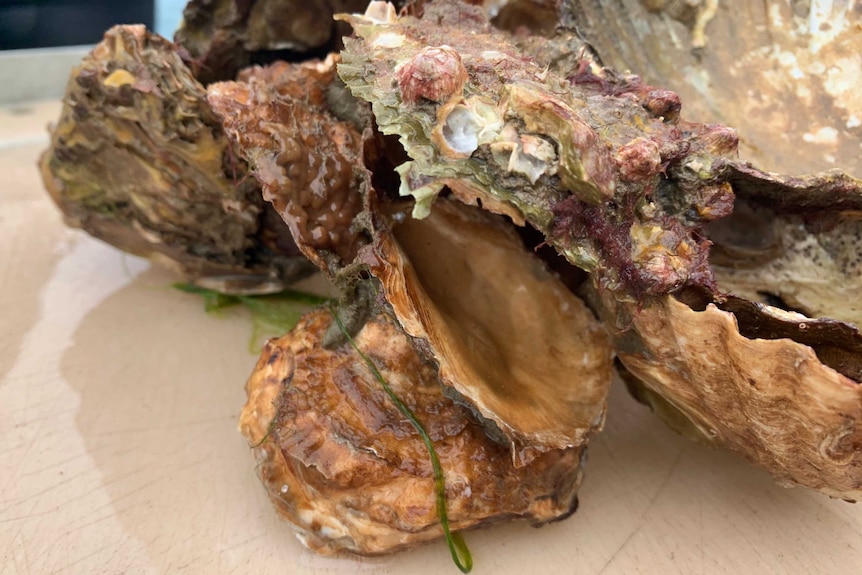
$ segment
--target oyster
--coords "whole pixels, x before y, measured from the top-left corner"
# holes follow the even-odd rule
[[[758,3],[711,0],[621,0],[613,3],[600,0],[574,0],[565,4],[578,29],[596,50],[605,66],[636,71],[648,81],[677,91],[686,103],[687,116],[738,127],[742,157],[772,172],[807,173],[837,166],[859,178],[862,174],[862,156],[859,145],[862,132],[862,94],[857,88],[862,80],[862,66],[857,55],[862,49],[859,3],[783,0]]]
[[[341,119],[332,112],[339,109],[337,79],[335,75],[335,57],[323,61],[300,64],[277,63],[244,71],[238,81],[212,84],[208,90],[208,100],[222,120],[226,131],[243,157],[248,160],[263,189],[263,198],[270,203],[285,222],[303,253],[320,269],[331,273],[352,261],[364,238],[355,220],[362,208],[360,189],[368,186],[370,176],[364,166],[366,131],[371,123],[370,115],[354,105],[340,111],[348,117]]]
[[[309,272],[311,268],[302,257],[277,215],[262,201],[258,184],[246,175],[246,164],[237,156],[206,101],[204,88],[190,73],[171,42],[147,32],[143,26],[119,26],[107,31],[105,38],[70,75],[61,118],[52,132],[51,145],[41,158],[41,172],[46,188],[63,212],[66,222],[126,251],[167,263],[191,279],[231,292],[278,291],[285,283]]]
[[[615,337],[618,356],[627,370],[643,383],[629,383],[670,425],[687,427],[688,434],[731,449],[771,472],[784,485],[800,484],[836,497],[857,501],[862,495],[862,339],[857,295],[860,224],[858,214],[862,185],[841,173],[807,178],[776,177],[749,167],[734,166],[729,176],[737,193],[734,214],[707,227],[716,244],[710,261],[720,288],[734,293],[723,295],[690,289],[637,309],[601,297],[606,319],[613,324],[630,326],[630,330]]]
[[[857,304],[845,301],[857,281],[859,181],[837,174],[800,178],[769,175],[736,160],[736,133],[721,126],[689,123],[680,119],[681,100],[675,93],[644,84],[636,77],[617,74],[587,59],[565,75],[521,55],[503,36],[490,30],[481,10],[453,2],[437,2],[425,8],[425,19],[348,16],[358,37],[347,41],[339,73],[355,95],[370,102],[381,131],[398,135],[411,161],[401,168],[402,193],[416,198],[415,217],[426,216],[437,193],[447,185],[456,196],[537,228],[568,261],[592,274],[594,308],[600,311],[623,366],[640,382],[639,396],[649,399],[681,429],[697,429],[704,438],[733,450],[770,471],[784,484],[801,484],[841,498],[857,499],[862,481],[860,433],[860,333],[849,321],[856,321]],[[760,210],[760,219],[769,220],[782,248],[771,255],[757,250],[772,241],[755,235],[751,257],[711,261],[709,233],[725,252],[748,237],[738,224],[721,222],[737,205],[740,213]],[[750,296],[761,291],[778,295],[814,315],[827,313],[836,319],[812,318],[722,292],[722,285]],[[461,81],[448,81],[446,93],[421,87],[435,75],[425,69],[428,51],[445,47],[446,61],[435,59],[436,70]],[[813,286],[821,273],[845,282],[832,298]]]
[[[427,219],[419,220],[404,214],[404,203],[374,195],[367,169],[355,164],[364,157],[356,129],[328,113],[323,95],[298,97],[290,91],[308,74],[334,69],[334,60],[318,64],[293,65],[291,75],[277,66],[250,73],[248,83],[223,83],[210,86],[210,100],[263,186],[265,197],[271,199],[290,227],[299,246],[339,283],[350,283],[363,268],[380,281],[382,295],[406,333],[414,338],[427,357],[439,363],[441,381],[482,416],[498,435],[511,443],[515,465],[525,464],[541,452],[583,444],[603,424],[606,393],[612,376],[610,350],[605,334],[583,303],[534,255],[529,253],[516,233],[499,219],[454,201],[441,199]],[[309,153],[291,153],[297,144],[322,155],[319,165],[344,166],[345,176],[323,182],[305,192],[304,173],[293,175],[293,162],[313,156]],[[318,229],[313,221],[330,220],[327,209],[352,207],[344,226],[337,231],[341,253],[336,253],[303,230]],[[316,201],[324,208],[308,218],[308,201]],[[320,133],[330,134],[330,139],[318,141]],[[304,124],[309,109],[316,115]],[[312,170],[313,175],[327,173],[323,168]],[[258,81],[262,76],[280,81]]]
[[[715,445],[728,448],[770,472],[782,485],[803,485],[834,497],[857,501],[862,494],[862,386],[825,362],[828,357],[849,363],[858,375],[862,350],[862,336],[851,327],[831,320],[817,320],[734,299],[720,307],[711,302],[698,309],[667,295],[637,310],[607,297],[602,298],[608,321],[626,322],[630,328],[613,339],[619,360],[639,382],[630,382],[645,401],[674,428]]]
[[[612,374],[611,352],[607,336],[583,303],[529,250],[507,220],[452,199],[440,198],[427,218],[418,221],[410,215],[411,202],[389,196],[375,185],[386,185],[386,140],[373,135],[366,105],[351,98],[334,74],[336,59],[298,65],[277,64],[249,71],[240,81],[212,84],[208,98],[269,199],[284,219],[304,253],[326,272],[343,293],[343,318],[352,331],[371,329],[386,315],[388,338],[375,338],[368,344],[370,352],[388,355],[386,341],[403,341],[411,356],[431,367],[437,392],[455,402],[468,421],[481,425],[483,441],[505,455],[510,473],[536,475],[526,485],[545,485],[556,472],[544,465],[570,453],[578,460],[588,438],[603,424],[606,397]],[[401,530],[422,533],[421,537],[388,536],[375,543],[373,524],[337,525],[307,538],[308,545],[325,550],[344,548],[361,553],[376,553],[442,534],[437,526],[429,532],[430,518],[423,515],[402,520]],[[486,508],[461,511],[459,528],[509,515],[508,502],[491,497]],[[299,515],[307,495],[290,486],[279,507],[306,530],[309,524]],[[341,491],[316,491],[319,509],[341,518]],[[318,376],[339,380],[340,363],[317,363]],[[293,338],[334,338],[305,332],[325,329],[304,322],[293,333]],[[375,499],[352,502],[355,513],[374,514]],[[251,381],[256,381],[270,364],[261,361]],[[339,210],[350,210],[342,225],[332,215]],[[326,233],[308,233],[330,222],[337,224]],[[398,475],[384,481],[385,468],[373,482],[394,481]],[[263,430],[271,417],[263,415],[258,428]],[[307,165],[316,166],[309,184]],[[250,395],[249,406],[262,404]]]
[[[301,541],[314,550],[326,554],[342,550],[369,555],[385,553],[443,536],[435,505],[434,484],[427,449],[415,429],[397,411],[358,354],[345,342],[326,347],[326,334],[334,322],[328,310],[309,313],[292,333],[268,343],[247,385],[249,400],[241,414],[240,428],[256,452],[258,472],[279,512],[295,525]],[[457,530],[518,518],[537,525],[564,518],[576,509],[584,446],[547,452],[522,468],[513,467],[507,447],[488,438],[481,423],[466,409],[445,396],[434,366],[418,356],[410,340],[387,314],[374,314],[354,336],[358,347],[371,357],[392,389],[418,415],[432,440],[445,472],[449,523]]]
[[[440,198],[426,219],[405,218],[393,227],[391,235],[381,230],[360,257],[381,282],[383,292],[405,332],[429,347],[427,353],[439,364],[441,381],[507,438],[516,467],[524,465],[543,452],[580,445],[602,427],[612,373],[611,352],[605,332],[582,302],[535,255],[524,250],[521,240],[505,222],[455,201]]]
[[[645,85],[639,79],[585,66],[564,77],[522,54],[506,37],[492,29],[481,9],[457,2],[437,2],[425,7],[425,20],[404,17],[383,22],[364,16],[344,16],[354,25],[358,38],[347,40],[338,72],[356,96],[369,101],[381,132],[398,135],[411,161],[400,167],[402,194],[416,197],[415,217],[426,214],[437,193],[447,185],[457,196],[536,227],[571,263],[595,275],[605,288],[639,297],[667,293],[687,285],[712,285],[713,279],[706,263],[708,245],[701,231],[706,222],[725,216],[732,208],[733,194],[728,184],[716,181],[710,167],[715,160],[735,152],[735,132],[721,126],[686,123],[679,119],[680,100],[674,93]],[[460,71],[470,80],[444,97],[415,99],[410,93],[426,73],[421,72],[429,47],[449,46],[452,63],[438,68]]]

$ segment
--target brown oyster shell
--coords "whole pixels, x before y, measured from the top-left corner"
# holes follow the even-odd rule
[[[362,359],[346,341],[328,349],[323,345],[324,335],[334,324],[328,310],[309,313],[290,334],[268,343],[247,385],[248,400],[240,419],[240,429],[254,448],[258,472],[279,512],[294,525],[302,542],[324,555],[342,550],[367,555],[386,553],[443,536],[436,510],[434,482],[428,452],[420,436],[390,401]],[[521,469],[513,466],[507,448],[489,439],[471,412],[445,396],[433,366],[418,357],[409,339],[391,318],[379,313],[354,336],[358,347],[371,357],[392,389],[417,415],[431,437],[446,475],[448,517],[452,529],[459,530],[516,518],[538,525],[568,516],[577,506],[576,492],[580,483],[583,447],[548,452]]]
[[[766,339],[741,335],[737,316],[710,303],[700,312],[670,296],[653,301],[639,309],[617,302],[607,295],[601,298],[610,322],[629,322],[630,328],[614,337],[618,358],[632,375],[670,404],[660,413],[680,430],[677,412],[695,426],[701,437],[714,445],[728,448],[770,472],[784,485],[800,484],[833,496],[856,501],[862,495],[862,385],[823,363],[812,347],[785,337]],[[816,325],[807,328],[808,319],[774,309],[761,311],[775,315],[776,321],[802,325],[803,331],[817,329]]]
[[[324,62],[295,65],[279,64],[246,73],[246,82],[225,82],[209,86],[209,101],[222,117],[225,128],[263,186],[265,196],[283,217],[303,252],[345,289],[356,281],[357,265],[381,281],[383,299],[426,357],[439,363],[442,381],[482,416],[500,439],[511,443],[514,461],[521,466],[544,451],[580,445],[603,424],[606,396],[612,375],[611,350],[606,335],[585,306],[527,248],[503,220],[457,202],[442,199],[427,220],[416,220],[373,188],[364,162],[371,162],[375,141],[367,129],[360,134],[355,123],[335,117],[325,87],[335,84],[334,58]],[[293,154],[285,153],[285,142],[302,142],[307,152],[298,156],[320,158],[318,166],[342,166],[344,175],[309,183],[305,174],[292,171]],[[330,207],[350,210],[331,244],[319,244],[307,233],[323,218],[331,219]],[[312,202],[319,202],[321,209],[307,209]],[[326,170],[314,169],[313,175],[327,175]]]
[[[167,263],[190,279],[233,292],[276,291],[311,269],[281,224],[260,197],[260,188],[253,179],[246,177],[246,165],[235,152],[206,101],[204,89],[183,62],[174,45],[140,26],[117,26],[107,32],[103,41],[73,70],[67,86],[61,118],[52,130],[50,147],[42,156],[40,166],[45,187],[63,212],[67,223],[126,251]]]
[[[393,225],[391,233],[381,229],[359,257],[381,283],[384,296],[406,332],[427,349],[427,353],[439,366],[442,383],[454,389],[465,403],[496,426],[511,443],[514,464],[524,465],[542,452],[581,445],[604,424],[605,402],[612,375],[611,351],[607,337],[586,306],[533,254],[525,250],[519,237],[504,219],[441,197],[427,218],[419,220],[408,217]]]
[[[336,56],[325,60],[298,64],[279,62],[266,67],[256,67],[243,71],[238,82],[223,82],[209,85],[208,100],[222,120],[224,128],[252,169],[263,190],[263,198],[272,205],[286,223],[301,250],[318,268],[328,271],[350,263],[364,240],[361,231],[353,224],[363,207],[360,191],[369,176],[364,166],[363,146],[367,136],[359,123],[363,118],[340,119],[333,114],[333,100]]]

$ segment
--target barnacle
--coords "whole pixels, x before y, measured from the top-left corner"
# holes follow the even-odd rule
[[[402,100],[407,103],[417,103],[421,98],[435,102],[444,102],[461,92],[467,77],[467,72],[462,63],[459,54],[454,50],[446,46],[428,47],[421,50],[410,59],[402,64],[396,72],[396,76]]]

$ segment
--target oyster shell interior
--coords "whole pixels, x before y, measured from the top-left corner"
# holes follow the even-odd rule
[[[779,214],[768,207],[744,201],[736,201],[733,215],[713,223],[707,231],[715,245],[710,261],[721,289],[751,300],[799,312],[810,318],[829,318],[862,326],[862,305],[858,296],[862,291],[862,257],[858,248],[862,241],[862,212],[842,212],[812,220],[811,215]]]
[[[603,424],[606,397],[612,376],[611,350],[607,335],[586,306],[536,256],[528,251],[512,227],[502,218],[442,197],[436,202],[428,217],[420,220],[404,215],[403,221],[393,226],[393,235],[379,234],[373,249],[365,253],[373,274],[381,279],[385,296],[406,332],[424,343],[431,358],[438,363],[443,383],[453,389],[463,400],[502,432],[512,444],[515,464],[522,465],[543,451],[579,445]]]

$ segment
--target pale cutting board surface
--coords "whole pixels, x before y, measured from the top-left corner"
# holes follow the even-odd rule
[[[244,398],[243,384],[257,358],[248,350],[252,322],[241,310],[218,318],[204,314],[200,300],[168,288],[175,277],[66,227],[42,187],[34,164],[47,143],[44,126],[58,117],[59,105],[49,102],[0,111],[0,573],[121,573],[388,574],[457,573],[442,542],[383,559],[320,558],[298,544],[289,525],[277,517],[255,474],[252,455],[235,426]],[[480,574],[580,573],[584,574],[813,573],[862,573],[862,505],[852,505],[800,489],[781,489],[765,474],[732,455],[702,447],[675,435],[617,385],[612,392],[606,429],[591,444],[579,511],[570,520],[538,529],[514,524],[466,534]]]

